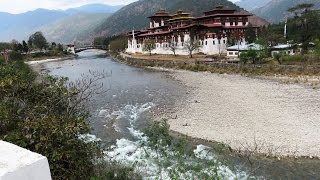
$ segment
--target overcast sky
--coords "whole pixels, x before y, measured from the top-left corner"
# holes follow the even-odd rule
[[[117,5],[128,4],[138,0],[0,0],[0,12],[7,12],[14,13],[14,14],[36,9],[38,8],[55,9],[65,9],[73,7],[77,7],[82,5],[94,3],[102,3],[112,5]],[[237,0],[230,0],[233,1],[239,1]]]

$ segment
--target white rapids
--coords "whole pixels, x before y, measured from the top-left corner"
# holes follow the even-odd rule
[[[170,180],[170,171],[178,166],[177,159],[171,158],[175,152],[170,152],[169,148],[166,153],[170,154],[170,158],[163,157],[146,145],[149,137],[144,136],[144,133],[136,129],[135,124],[139,119],[142,114],[148,111],[156,105],[152,103],[147,103],[140,105],[127,105],[122,110],[109,113],[105,110],[100,111],[99,115],[107,117],[116,117],[116,119],[124,118],[128,119],[130,126],[127,128],[136,141],[125,139],[118,139],[115,145],[111,146],[105,153],[105,157],[107,161],[116,162],[129,167],[134,167],[136,172],[142,175],[144,179],[157,179]],[[195,158],[190,161],[204,161],[202,160],[214,161],[218,165],[217,172],[224,179],[246,179],[249,177],[246,172],[242,171],[234,172],[229,168],[216,160],[216,156],[210,152],[211,148],[203,145],[198,145],[194,151]],[[188,179],[193,179],[195,172],[189,171],[179,175],[179,178]],[[210,167],[202,169],[200,173],[209,175],[213,175]],[[163,166],[163,161],[171,161],[169,166]]]

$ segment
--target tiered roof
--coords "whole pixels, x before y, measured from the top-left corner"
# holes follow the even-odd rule
[[[165,9],[161,9],[157,11],[153,16],[149,16],[148,18],[163,17],[171,18],[172,17],[168,12],[167,13]]]

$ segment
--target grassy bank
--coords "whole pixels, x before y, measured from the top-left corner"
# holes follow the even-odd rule
[[[123,57],[119,54],[113,53],[110,55],[117,60],[123,63],[134,66],[141,67],[158,67],[178,69],[188,70],[197,72],[200,71],[207,71],[212,73],[216,73],[225,74],[223,73],[232,74],[237,74],[248,75],[261,76],[259,75],[269,76],[280,75],[293,77],[302,76],[320,76],[320,65],[284,65],[262,64],[239,64],[217,63],[212,63],[197,61],[196,60],[192,61],[189,59],[185,61],[161,60],[160,59],[154,60],[151,55],[148,59],[142,59],[131,57]]]

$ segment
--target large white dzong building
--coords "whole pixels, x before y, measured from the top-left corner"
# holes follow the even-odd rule
[[[156,47],[151,53],[158,54],[173,54],[169,47],[173,42],[176,46],[176,54],[181,55],[187,55],[189,52],[185,48],[185,43],[189,43],[191,38],[195,42],[199,43],[200,48],[192,53],[202,53],[208,55],[216,55],[227,54],[227,45],[241,44],[239,45],[246,44],[245,37],[245,31],[249,28],[257,29],[257,26],[249,26],[248,17],[252,15],[246,12],[238,12],[233,9],[224,8],[223,6],[219,6],[214,9],[206,12],[205,11],[203,16],[199,17],[192,17],[191,14],[179,10],[177,14],[171,15],[164,10],[160,10],[153,15],[149,17],[150,21],[150,27],[146,30],[128,32],[128,47],[125,52],[132,54],[139,53],[148,53],[143,50],[145,40],[152,39]]]

